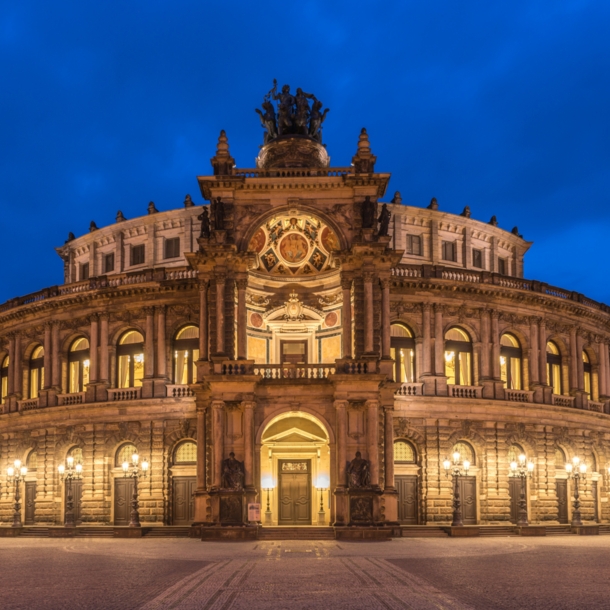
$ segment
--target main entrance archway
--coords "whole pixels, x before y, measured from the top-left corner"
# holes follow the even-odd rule
[[[329,436],[325,425],[316,416],[300,411],[291,411],[278,415],[268,422],[261,435],[260,457],[261,488],[263,492],[263,524],[268,525],[292,526],[307,525],[327,525],[331,522],[330,499],[330,476],[331,466]]]

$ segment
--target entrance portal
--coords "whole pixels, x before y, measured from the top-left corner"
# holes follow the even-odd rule
[[[265,500],[269,494],[269,509],[264,512],[263,525],[326,525],[331,523],[330,496],[330,455],[329,436],[323,423],[312,415],[301,411],[283,413],[271,420],[262,433],[260,458],[261,486]]]

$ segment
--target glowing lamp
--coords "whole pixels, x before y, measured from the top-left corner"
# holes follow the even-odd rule
[[[443,466],[446,471],[450,470],[451,466],[451,464],[450,460],[446,459],[445,459],[443,463]],[[610,468],[609,466],[609,470],[610,472]]]
[[[464,460],[463,465],[465,471],[468,471],[470,467],[470,462],[468,460]]]
[[[60,464],[58,467],[58,469],[60,476],[63,476],[65,472],[65,468],[64,464]]]

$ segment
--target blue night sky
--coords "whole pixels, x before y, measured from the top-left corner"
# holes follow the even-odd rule
[[[181,207],[186,192],[202,204],[195,176],[209,173],[219,130],[225,129],[238,167],[252,167],[263,135],[255,110],[274,80],[315,93],[330,109],[323,137],[334,165],[349,165],[362,127],[367,127],[378,170],[393,173],[387,200],[398,189],[408,205],[426,206],[435,195],[442,210],[458,213],[468,204],[475,219],[488,221],[493,213],[507,231],[516,225],[527,240],[536,242],[526,257],[525,277],[549,282],[610,303],[606,255],[610,221],[610,2],[603,0],[483,2],[464,1],[336,2],[207,2],[199,0],[107,2],[0,0],[1,123],[0,196],[3,271],[0,283],[0,301],[62,282],[62,262],[54,251],[71,230],[78,236],[87,232],[91,219],[101,227],[112,223],[119,208],[127,218],[144,215],[151,199],[160,210]]]

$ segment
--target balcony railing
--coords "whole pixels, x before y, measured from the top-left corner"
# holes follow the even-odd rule
[[[587,404],[587,405],[586,409],[597,412],[603,413],[604,411],[604,403],[591,401],[589,400]]]
[[[402,384],[395,393],[396,395],[401,396],[423,396],[423,383],[402,383]]]
[[[195,395],[192,389],[187,385],[167,385],[166,387],[167,397],[178,398],[191,397]]]
[[[568,396],[552,394],[552,405],[566,407],[573,407],[574,403],[575,397],[571,396]]]
[[[254,374],[259,375],[265,379],[325,379],[331,374],[335,374],[335,368],[333,365],[315,364],[302,365],[288,364],[280,365],[267,365],[255,366],[253,370]]]
[[[450,397],[461,398],[475,398],[477,399],[482,397],[482,387],[480,386],[451,385],[448,385],[448,394]]]
[[[505,399],[509,401],[518,402],[529,403],[533,402],[533,391],[521,390],[505,389]]]
[[[86,392],[78,392],[80,393],[59,394],[57,395],[58,401],[58,406],[83,404],[85,401]]]
[[[38,397],[36,398],[28,399],[17,401],[18,409],[20,411],[25,411],[34,410],[40,408],[40,398]]]
[[[123,401],[136,400],[141,398],[141,387],[132,387],[130,388],[120,388],[108,389],[108,401]]]

